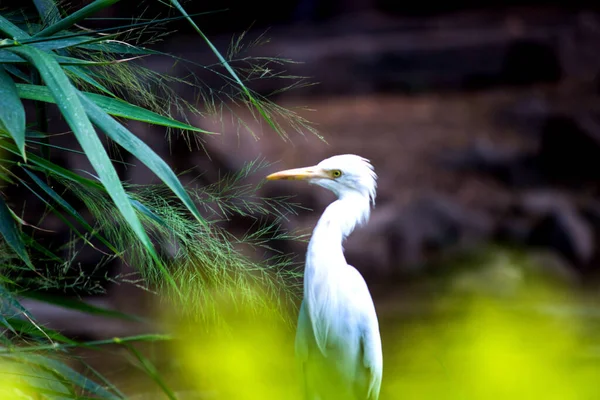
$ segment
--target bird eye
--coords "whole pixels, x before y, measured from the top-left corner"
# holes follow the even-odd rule
[[[333,170],[331,173],[334,178],[339,178],[342,174],[343,173],[339,170]]]

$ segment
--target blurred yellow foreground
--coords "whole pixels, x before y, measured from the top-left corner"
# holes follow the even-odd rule
[[[520,279],[517,285],[502,278],[496,281],[493,274],[479,282],[479,290],[465,290],[456,276],[433,297],[426,312],[421,315],[397,316],[378,306],[384,349],[384,375],[381,400],[518,400],[522,399],[591,400],[600,399],[600,307],[588,307],[569,290],[535,278]],[[181,359],[186,381],[199,391],[216,399],[301,399],[301,387],[293,354],[295,315],[291,317],[291,323],[285,325],[278,311],[257,313],[252,310],[233,307],[229,301],[222,305],[225,325],[192,326],[179,324],[179,332],[184,339],[175,347],[173,356]],[[501,266],[501,275],[517,273]],[[500,287],[510,290],[496,290]]]

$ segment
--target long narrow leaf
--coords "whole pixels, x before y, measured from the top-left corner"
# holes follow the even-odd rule
[[[99,51],[105,53],[109,53],[122,55],[126,55],[141,56],[145,55],[160,54],[154,50],[139,46],[135,46],[125,42],[113,41],[115,40],[103,42],[90,44],[83,44],[79,47],[86,50]]]
[[[139,317],[117,311],[95,306],[77,299],[69,298],[62,296],[56,296],[35,292],[24,292],[19,295],[29,298],[42,301],[47,304],[51,304],[93,315],[97,315],[106,317],[115,318],[131,321],[143,321],[143,319]]]
[[[10,134],[19,149],[24,160],[26,161],[25,144],[25,111],[21,99],[20,99],[14,82],[1,65],[0,67],[0,127],[4,127],[6,131]]]
[[[48,194],[72,215],[77,219],[79,223],[83,225],[85,229],[89,231],[113,252],[113,253],[118,254],[118,250],[107,240],[96,232],[75,210],[54,191],[47,185],[33,174],[24,168],[25,172]],[[57,210],[49,202],[30,187],[25,181],[21,180],[21,184],[31,191],[37,197],[49,207],[51,211],[79,236],[87,244],[94,248],[95,247],[88,239],[85,235],[81,234],[77,228]]]
[[[218,59],[242,90],[250,102],[257,110],[266,122],[278,133],[282,133],[281,129],[277,126],[261,105],[259,101],[255,98],[247,87],[241,80],[237,74],[227,61],[203,32],[199,28],[189,15],[177,0],[170,0],[171,3],[179,10],[182,15],[184,15],[190,24],[201,37],[213,52]]]
[[[30,37],[27,33],[9,21],[0,14],[0,32],[4,33],[5,37],[12,39],[24,39]]]
[[[14,220],[10,211],[3,198],[0,197],[0,233],[4,238],[7,243],[15,252],[31,269],[35,269],[31,262],[15,220]]]
[[[37,33],[34,37],[48,37],[60,31],[67,29],[91,15],[119,1],[120,0],[96,0],[63,19],[49,26],[43,30]]]
[[[49,195],[55,201],[71,215],[88,230],[93,231],[93,229],[77,211],[57,193],[49,186],[26,168],[22,168],[34,181],[37,185]]]
[[[147,358],[132,345],[124,342],[123,346],[140,362],[140,367],[161,389],[164,393],[167,398],[171,400],[177,400],[177,397],[171,388],[169,387],[161,376],[159,372],[150,360]]]
[[[6,302],[9,307],[17,312],[17,313],[26,314],[29,316],[28,312],[15,297],[4,285],[0,285],[0,298],[5,302]]]
[[[153,172],[175,193],[192,213],[198,221],[204,223],[203,219],[192,200],[187,193],[175,174],[163,159],[159,156],[145,143],[110,116],[92,101],[81,93],[80,98],[82,103],[92,122],[105,132],[109,137],[147,166]]]
[[[49,172],[64,179],[75,182],[88,187],[104,190],[104,188],[101,183],[81,176],[73,172],[34,154],[30,154],[29,159],[29,168],[36,169],[45,173]],[[0,147],[14,154],[18,155],[19,153],[15,145],[0,140]]]
[[[72,74],[77,78],[85,82],[94,87],[100,91],[112,97],[116,97],[112,92],[94,78],[84,69],[78,66],[65,66],[64,69]]]
[[[92,61],[79,59],[65,56],[55,55],[56,60],[62,65],[69,65],[92,66],[105,65],[110,64],[116,61]],[[8,48],[4,49],[0,48],[0,64],[27,64],[27,61],[21,57],[8,51]]]
[[[55,3],[55,1],[51,0],[33,0],[34,4],[36,7],[40,16],[45,23],[49,25],[57,22],[61,19],[59,10]]]
[[[74,348],[77,344],[77,342],[71,339],[70,339],[56,331],[34,324],[29,320],[21,318],[8,318],[11,324],[20,335],[26,335],[41,339],[43,344],[38,345],[43,346],[49,349],[58,348],[57,343],[52,343],[48,344],[48,339]]]
[[[18,301],[14,297],[4,286],[5,285],[0,284],[0,325],[2,325],[8,329],[16,335],[17,333],[12,325],[6,318],[10,313],[21,311],[22,307]]]
[[[51,350],[63,350],[78,347],[84,347],[92,349],[96,349],[100,346],[113,344],[117,344],[121,345],[125,343],[136,342],[145,342],[168,341],[173,340],[172,336],[165,334],[143,334],[139,335],[125,337],[107,339],[85,342],[77,342],[69,339],[65,344],[46,344],[33,346],[23,347],[18,350],[21,352],[29,352],[27,353]],[[0,355],[3,356],[4,354],[11,353],[12,349],[5,349],[0,347]]]
[[[29,44],[32,46],[44,51],[49,51],[63,49],[80,45],[94,43],[100,41],[106,40],[109,38],[100,36],[95,37],[87,36],[82,36],[63,38],[59,37],[53,40],[47,40],[36,42],[35,39],[24,40],[21,44]]]
[[[25,58],[33,64],[46,84],[62,114],[99,177],[107,192],[126,221],[162,273],[164,278],[177,295],[182,295],[173,277],[169,272],[159,257],[134,208],[116,172],[108,155],[92,125],[79,98],[79,92],[71,83],[58,63],[53,57],[29,45],[9,49]]]
[[[165,228],[168,228],[167,223],[155,213],[139,201],[134,199],[131,199],[132,205],[141,213]]]
[[[95,377],[96,377],[98,381],[102,383],[106,388],[114,393],[121,399],[126,400],[127,396],[123,393],[105,376],[90,365],[80,358],[78,361],[86,368],[87,372],[91,373]]]
[[[51,93],[63,116],[72,130],[85,153],[117,207],[138,238],[150,254],[156,254],[153,246],[134,209],[111,162],[86,113],[79,99],[78,92],[73,86],[58,63],[51,56],[32,47],[22,46],[10,50],[27,59],[36,67]]]
[[[74,385],[102,399],[118,399],[115,395],[104,388],[95,382],[85,377],[60,361],[42,355],[34,354],[16,353],[11,355],[6,355],[3,357],[11,358],[18,362],[27,364],[52,373],[56,378],[56,382],[68,385]]]
[[[27,75],[18,68],[16,66],[8,64],[4,64],[4,69],[9,73],[25,82],[31,82],[31,77]],[[11,53],[6,52],[10,55]]]
[[[134,105],[119,99],[112,98],[98,94],[84,92],[82,93],[110,115],[166,127],[192,131],[209,134],[215,134],[214,132],[210,132],[172,119]],[[47,87],[38,85],[22,84],[16,84],[19,96],[24,99],[34,100],[55,103],[52,95]]]

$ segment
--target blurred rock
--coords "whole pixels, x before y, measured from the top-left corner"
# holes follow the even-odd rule
[[[464,172],[473,171],[480,173],[486,174],[503,183],[513,187],[526,187],[538,184],[544,180],[540,173],[536,168],[535,158],[519,149],[502,149],[487,140],[476,140],[474,144],[465,148],[452,152],[445,152],[441,154],[440,158],[442,165]]]
[[[538,95],[530,95],[523,98],[518,99],[512,104],[499,110],[495,116],[495,122],[502,126],[510,127],[539,138],[543,124],[550,114],[552,110],[549,104],[545,99]]]
[[[486,214],[465,208],[451,198],[435,193],[417,198],[407,206],[402,208],[391,205],[383,209],[376,210],[367,228],[357,231],[349,238],[346,251],[349,262],[364,266],[369,269],[392,272],[416,272],[423,264],[440,255],[462,250],[473,249],[476,245],[485,241],[492,231],[492,221]]]
[[[501,226],[505,227],[504,235],[513,234],[513,241],[536,247],[542,247],[554,250],[568,261],[581,268],[590,262],[595,252],[595,235],[591,224],[578,211],[574,204],[562,193],[550,190],[544,190],[527,192],[521,196],[513,207],[515,216],[505,219]],[[509,230],[512,223],[514,231]]]
[[[516,188],[536,186],[547,186],[556,183],[572,187],[600,181],[600,123],[595,116],[588,114],[576,116],[553,114],[541,121],[540,140],[536,150],[532,151],[520,149],[500,149],[489,142],[480,140],[470,147],[449,153],[445,152],[441,158],[443,164],[461,171],[474,171],[489,175],[501,182]]]

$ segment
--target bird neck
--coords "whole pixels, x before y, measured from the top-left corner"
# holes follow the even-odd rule
[[[340,198],[328,206],[319,220],[314,230],[308,247],[305,276],[309,278],[315,274],[311,270],[324,270],[346,265],[342,244],[345,238],[354,230],[357,225],[364,223],[368,220],[370,212],[370,204],[369,199],[358,193],[345,195]]]

